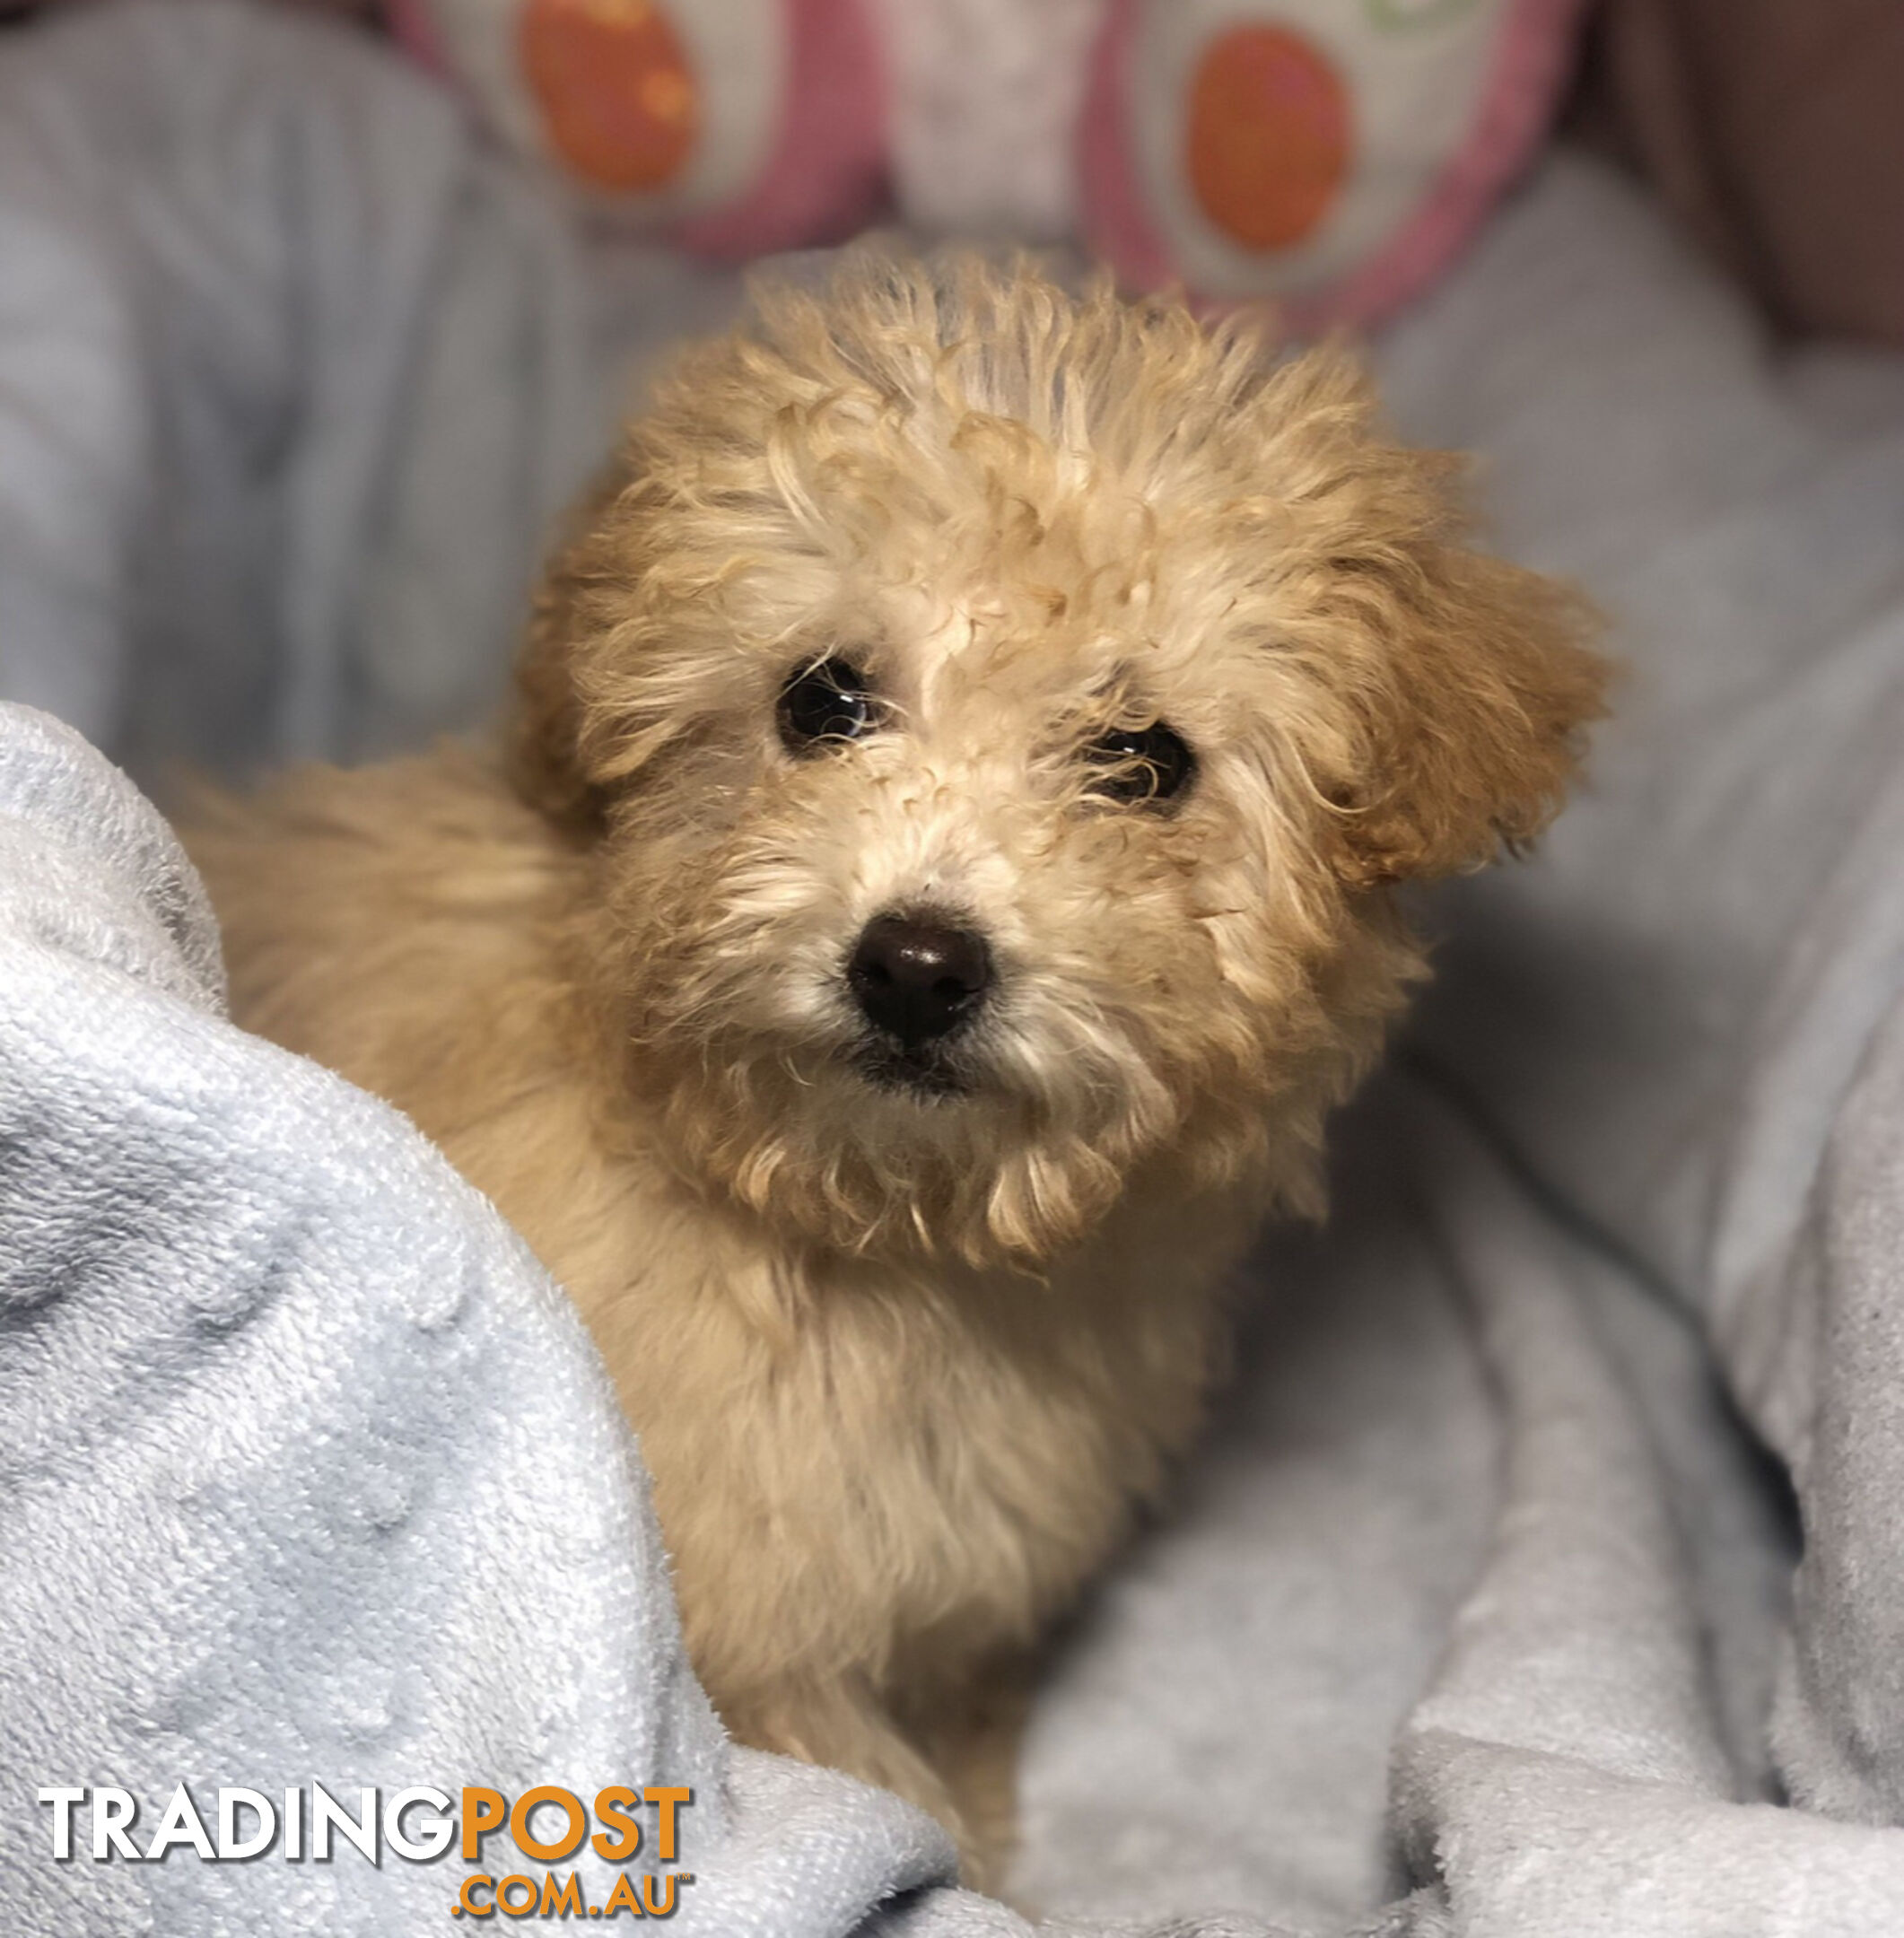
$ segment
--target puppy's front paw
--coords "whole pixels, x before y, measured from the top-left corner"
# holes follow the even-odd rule
[[[946,1779],[873,1692],[859,1680],[842,1679],[834,1681],[788,1683],[750,1699],[717,1705],[732,1736],[744,1743],[839,1770],[895,1794],[930,1813],[944,1826],[958,1846],[962,1882],[980,1891],[995,1889],[1004,1854],[996,1838],[982,1836],[959,1807]]]

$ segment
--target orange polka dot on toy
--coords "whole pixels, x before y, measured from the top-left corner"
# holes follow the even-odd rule
[[[615,191],[653,191],[671,181],[687,163],[700,128],[697,83],[668,13],[654,0],[531,0],[522,17],[520,38],[521,65],[541,109],[550,140],[563,163],[583,181]]]
[[[1192,86],[1187,119],[1187,172],[1198,202],[1211,223],[1235,241],[1257,251],[1287,248],[1302,240],[1321,223],[1337,196],[1352,153],[1352,129],[1348,92],[1333,66],[1308,40],[1284,27],[1238,27],[1216,38],[1202,54]]]

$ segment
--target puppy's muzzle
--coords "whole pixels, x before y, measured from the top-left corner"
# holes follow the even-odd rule
[[[994,979],[990,949],[979,932],[925,917],[888,914],[874,918],[863,930],[846,968],[847,982],[867,1020],[909,1052],[940,1040],[970,1023],[983,1008]]]

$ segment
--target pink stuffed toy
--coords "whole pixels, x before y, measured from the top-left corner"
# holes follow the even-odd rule
[[[843,238],[883,206],[920,228],[1043,241],[1081,236],[1140,287],[1179,282],[1209,305],[1274,299],[1297,329],[1372,322],[1422,287],[1456,251],[1545,131],[1584,0],[393,0],[399,31],[417,52],[467,89],[502,135],[564,175],[590,204],[708,254],[735,258]]]

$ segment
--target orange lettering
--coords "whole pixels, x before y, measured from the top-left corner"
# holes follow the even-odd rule
[[[674,1861],[677,1856],[677,1810],[678,1806],[692,1803],[692,1788],[678,1786],[647,1786],[643,1793],[646,1802],[657,1806],[659,1815],[658,1836],[659,1855],[662,1861]]]
[[[630,1812],[641,1804],[640,1794],[631,1788],[617,1786],[598,1791],[594,1801],[595,1816],[607,1828],[591,1838],[592,1848],[602,1859],[621,1863],[633,1856],[640,1848],[642,1831],[640,1823]],[[621,1836],[614,1838],[606,1833],[609,1830],[621,1832]]]
[[[525,1792],[517,1801],[510,1819],[511,1834],[518,1847],[533,1860],[546,1864],[565,1858],[579,1846],[587,1832],[589,1817],[577,1797],[566,1789],[553,1785],[541,1785]],[[568,1819],[567,1832],[556,1842],[546,1842],[535,1838],[528,1827],[533,1811],[543,1803],[558,1804]]]
[[[480,1859],[482,1838],[502,1824],[507,1815],[507,1801],[501,1793],[489,1788],[466,1787],[461,1792],[462,1822],[461,1855],[466,1861]]]
[[[636,1893],[633,1877],[625,1872],[617,1876],[614,1889],[603,1907],[603,1916],[609,1916],[623,1909],[631,1910],[635,1916],[645,1916],[639,1898]]]

